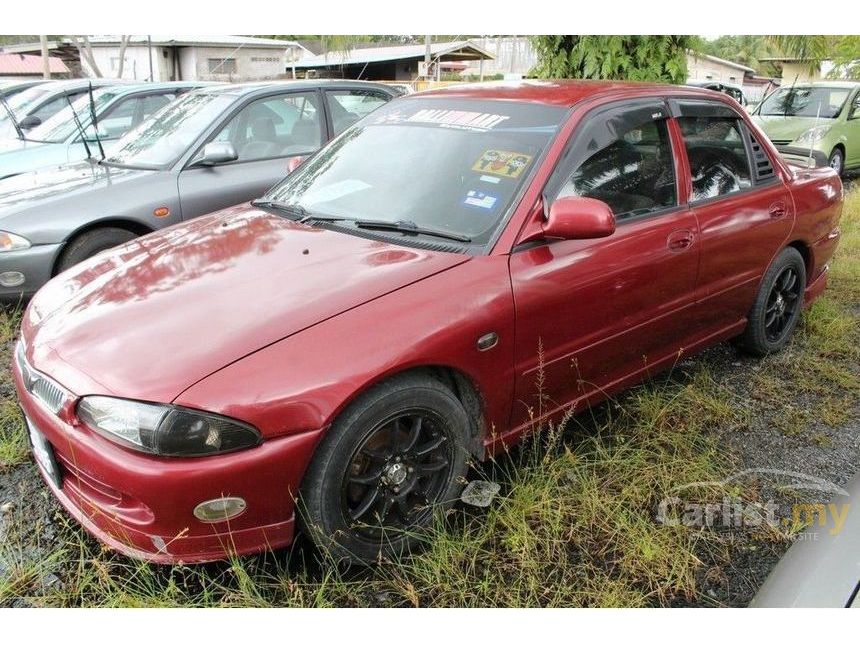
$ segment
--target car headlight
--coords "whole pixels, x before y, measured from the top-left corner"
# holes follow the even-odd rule
[[[828,124],[823,126],[818,126],[808,129],[795,139],[795,143],[803,145],[811,145],[823,139],[831,128]]]
[[[0,252],[19,250],[30,248],[31,244],[30,241],[23,237],[9,232],[0,231]]]
[[[187,457],[219,454],[259,445],[261,438],[256,429],[239,421],[204,412],[171,405],[161,405],[103,396],[86,396],[77,404],[77,416],[86,425],[113,441],[139,451],[162,456]]]

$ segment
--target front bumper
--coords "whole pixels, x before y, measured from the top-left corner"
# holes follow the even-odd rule
[[[15,272],[23,274],[25,280],[22,284],[12,287],[5,287],[0,284],[0,301],[8,302],[17,301],[31,296],[47,282],[51,279],[56,259],[63,245],[59,244],[39,244],[26,249],[15,251],[0,252],[0,276],[6,273]]]
[[[61,476],[58,487],[40,466],[42,476],[63,507],[91,534],[110,547],[125,555],[158,563],[191,563],[211,561],[286,546],[293,540],[295,519],[293,498],[320,433],[311,432],[266,441],[256,448],[225,455],[191,459],[157,458],[125,449],[84,427],[67,423],[48,409],[25,389],[18,363],[13,361],[13,377],[21,407],[28,420],[44,435],[53,449]],[[200,502],[222,496],[240,496],[248,503],[245,512],[229,521],[214,523],[201,522],[193,516],[193,508]]]

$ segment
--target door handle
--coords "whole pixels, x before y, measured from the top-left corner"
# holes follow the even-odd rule
[[[694,239],[693,231],[685,230],[677,231],[670,234],[667,240],[667,246],[670,250],[678,252],[686,249],[692,246]]]
[[[772,204],[769,208],[769,214],[771,218],[776,219],[783,218],[786,214],[786,208],[784,203],[779,202]]]

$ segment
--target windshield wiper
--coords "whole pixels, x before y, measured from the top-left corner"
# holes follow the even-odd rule
[[[301,206],[297,204],[289,204],[275,200],[268,200],[260,198],[251,201],[251,205],[257,207],[262,207],[280,211],[291,214],[295,217],[291,218],[302,221],[308,216],[306,210]]]
[[[98,131],[98,123],[93,93],[93,87],[90,81],[88,86],[89,100],[89,107],[91,119],[91,123],[95,139],[98,146],[101,157],[101,161],[104,161],[106,156],[104,150]]]
[[[407,234],[418,234],[447,239],[464,243],[468,243],[472,241],[470,237],[463,235],[440,230],[422,227],[413,222],[404,220],[393,221],[379,220],[360,220],[355,220],[355,227],[374,230],[385,230],[401,232]]]
[[[7,113],[8,117],[13,125],[19,139],[22,140],[26,140],[25,136],[22,129],[15,116],[11,108],[8,104],[4,95],[0,92],[0,102]]]

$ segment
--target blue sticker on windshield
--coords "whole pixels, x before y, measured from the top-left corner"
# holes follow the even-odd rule
[[[488,193],[475,190],[469,190],[462,202],[464,206],[490,211],[494,209],[498,201],[498,197]]]

